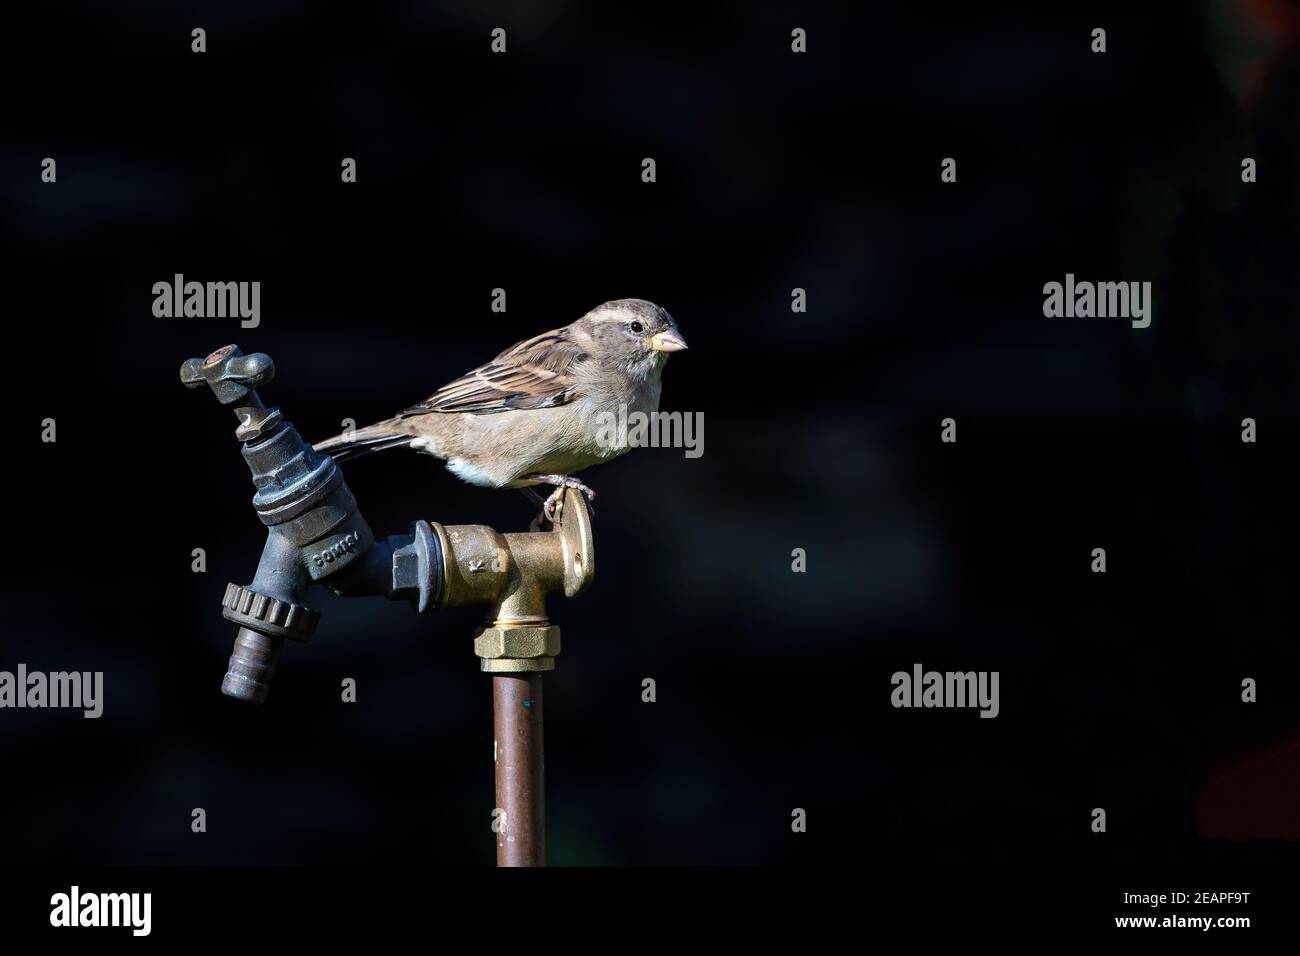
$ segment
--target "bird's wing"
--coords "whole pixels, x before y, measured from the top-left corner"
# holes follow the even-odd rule
[[[589,356],[570,336],[567,329],[558,329],[516,344],[488,362],[441,388],[426,400],[399,413],[398,418],[433,413],[462,413],[491,414],[516,409],[543,408],[565,404],[575,397],[577,382],[573,373],[576,366],[588,360]]]

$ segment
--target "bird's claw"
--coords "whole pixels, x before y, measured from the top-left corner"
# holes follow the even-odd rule
[[[572,488],[582,493],[587,499],[590,511],[594,516],[594,509],[590,508],[590,503],[594,501],[595,491],[574,477],[555,475],[535,475],[529,477],[554,485],[554,491],[543,501],[542,512],[532,521],[529,531],[539,531],[543,517],[553,525],[562,511],[563,493],[568,488]]]

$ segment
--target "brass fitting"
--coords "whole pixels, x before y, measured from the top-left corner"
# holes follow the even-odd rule
[[[431,525],[439,540],[443,556],[444,580],[438,606],[451,606],[484,603],[490,606],[483,626],[475,631],[474,647],[484,673],[527,673],[553,670],[560,647],[560,629],[550,623],[545,606],[546,595],[558,591],[571,598],[582,593],[594,577],[594,551],[590,514],[582,493],[568,488],[558,504],[554,527],[550,532],[501,533],[482,525],[452,526]]]
[[[476,629],[474,644],[475,653],[480,657],[482,671],[499,673],[539,672],[554,670],[554,657],[560,652],[560,630],[558,626],[537,627],[500,625]]]

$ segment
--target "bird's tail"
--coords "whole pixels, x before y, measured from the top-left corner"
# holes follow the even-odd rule
[[[344,462],[376,451],[409,446],[416,436],[401,431],[397,421],[394,420],[344,432],[314,445],[314,450],[328,454],[337,461]]]

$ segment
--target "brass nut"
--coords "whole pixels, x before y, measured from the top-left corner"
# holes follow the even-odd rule
[[[539,658],[552,658],[560,653],[560,629],[556,626],[541,627],[531,626],[497,626],[483,629],[476,633],[474,648],[477,657],[489,660],[531,660]]]
[[[539,657],[527,659],[510,659],[506,658],[492,659],[484,658],[480,659],[481,671],[487,673],[529,673],[554,671],[555,667],[555,657]]]

